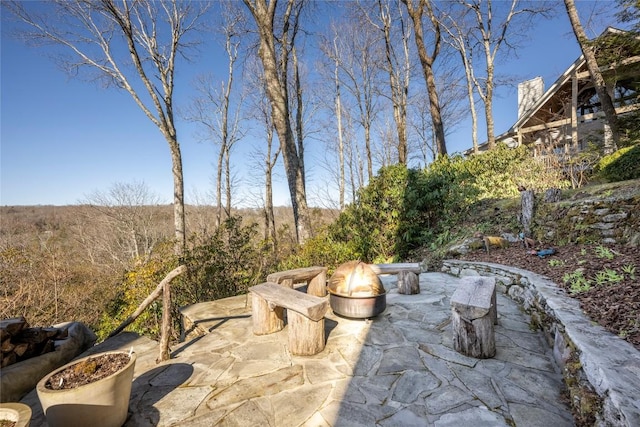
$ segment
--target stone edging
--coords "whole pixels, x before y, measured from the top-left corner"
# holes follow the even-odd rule
[[[565,382],[569,382],[567,372],[572,367],[579,371],[571,378],[588,382],[587,386],[597,393],[601,401],[601,408],[595,408],[596,425],[626,426],[631,427],[640,426],[640,352],[630,344],[590,321],[581,311],[578,301],[569,297],[548,278],[522,269],[497,264],[452,260],[445,260],[441,271],[456,276],[479,275],[496,277],[498,290],[506,294],[520,304],[531,315],[532,325],[542,329],[553,349],[554,358],[563,371]],[[571,404],[579,411],[589,411],[586,397],[571,393],[572,400]]]

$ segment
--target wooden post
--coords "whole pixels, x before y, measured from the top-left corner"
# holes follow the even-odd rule
[[[322,351],[325,346],[325,338],[324,317],[318,321],[313,321],[298,313],[292,310],[288,310],[287,314],[289,333],[288,332],[289,344],[289,349],[293,355],[304,356],[314,355]]]
[[[526,190],[521,192],[521,221],[525,235],[529,235],[531,230],[531,224],[533,219],[534,203],[534,194],[533,190]]]
[[[162,319],[158,358],[156,360],[156,364],[170,359],[169,350],[169,338],[171,334],[171,302],[170,281],[166,281],[163,286],[162,296],[163,304]]]
[[[420,294],[419,280],[418,275],[411,271],[404,270],[400,270],[397,274],[398,286],[398,292],[401,294]]]
[[[578,127],[577,114],[578,92],[578,77],[574,71],[572,78],[572,87],[571,110],[571,140],[573,153],[571,154],[576,154],[578,149]]]
[[[256,335],[263,335],[268,334],[282,330],[284,327],[284,309],[281,307],[274,306],[258,295],[252,292],[252,305],[253,327],[253,333]]]

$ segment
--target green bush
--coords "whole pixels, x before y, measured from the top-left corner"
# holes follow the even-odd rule
[[[359,191],[357,201],[346,208],[329,228],[329,237],[336,242],[341,242],[348,245],[354,258],[367,262],[393,259],[396,253],[395,242],[409,176],[409,171],[404,165],[395,165],[381,169],[368,185]]]
[[[350,241],[338,241],[331,234],[327,228],[318,231],[314,237],[308,241],[296,251],[287,257],[278,264],[274,271],[281,271],[305,267],[316,266],[327,266],[330,270],[345,262],[352,260],[361,259],[361,255],[356,250],[355,246]]]
[[[597,167],[598,175],[609,182],[613,182],[640,178],[640,144],[620,149],[613,153],[602,158]]]
[[[428,247],[432,243],[449,239],[458,233],[455,229],[473,204],[482,200],[518,196],[518,184],[534,189],[566,187],[567,183],[558,172],[551,170],[538,160],[532,158],[525,146],[514,149],[501,145],[494,150],[466,159],[460,156],[442,156],[423,170],[409,169],[402,165],[393,165],[382,168],[366,187],[360,190],[355,203],[349,205],[325,231],[307,243],[281,264],[281,269],[307,265],[337,265],[348,260],[358,259],[367,262],[392,262],[404,260],[419,248]]]
[[[224,222],[212,236],[208,236],[201,242],[194,242],[185,259],[188,269],[185,281],[181,289],[181,304],[188,304],[203,301],[209,301],[245,293],[249,287],[257,284],[264,274],[264,267],[262,263],[264,256],[263,249],[255,243],[259,241],[257,237],[256,223],[243,227],[241,217],[231,217]]]

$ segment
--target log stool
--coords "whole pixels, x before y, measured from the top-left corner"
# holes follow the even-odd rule
[[[465,355],[481,359],[493,357],[496,353],[494,325],[497,321],[495,278],[476,276],[471,276],[463,278],[451,297],[453,340],[453,345],[455,350]]]
[[[325,339],[324,316],[328,308],[328,302],[326,298],[322,298],[296,291],[296,290],[273,283],[268,282],[249,288],[252,298],[252,311],[253,331],[255,335],[263,335],[273,333],[284,329],[284,310],[287,309],[289,348],[292,354],[304,356],[314,355],[322,351],[326,343]]]
[[[382,274],[393,274],[397,275],[398,287],[398,293],[403,294],[420,294],[419,275],[421,272],[421,266],[417,263],[392,263],[390,264],[369,264],[369,266],[373,272],[379,275]]]

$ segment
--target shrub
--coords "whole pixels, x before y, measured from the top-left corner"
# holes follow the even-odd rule
[[[323,228],[317,232],[315,236],[278,264],[274,271],[281,271],[304,267],[319,266],[336,267],[341,264],[351,260],[361,259],[361,254],[356,249],[352,242],[336,240],[334,236],[329,232],[328,228]]]
[[[640,143],[630,147],[626,147],[602,158],[598,164],[598,175],[609,182],[613,182],[640,178]]]
[[[248,288],[258,283],[264,274],[264,269],[262,264],[263,254],[262,249],[258,244],[256,224],[242,226],[242,217],[231,217],[224,222],[212,236],[204,237],[201,242],[192,242],[192,246],[184,259],[188,267],[188,273],[181,289],[182,304],[188,304],[201,301],[214,300],[245,293]]]
[[[132,268],[124,273],[123,279],[117,286],[117,295],[108,302],[102,315],[96,331],[99,340],[105,339],[111,331],[128,318],[168,273],[178,265],[177,260],[173,253],[173,245],[170,241],[157,246],[155,252],[147,259],[141,260]],[[162,299],[158,298],[147,307],[141,314],[127,329],[143,335],[149,336],[155,339],[159,337],[161,329],[162,309]]]

